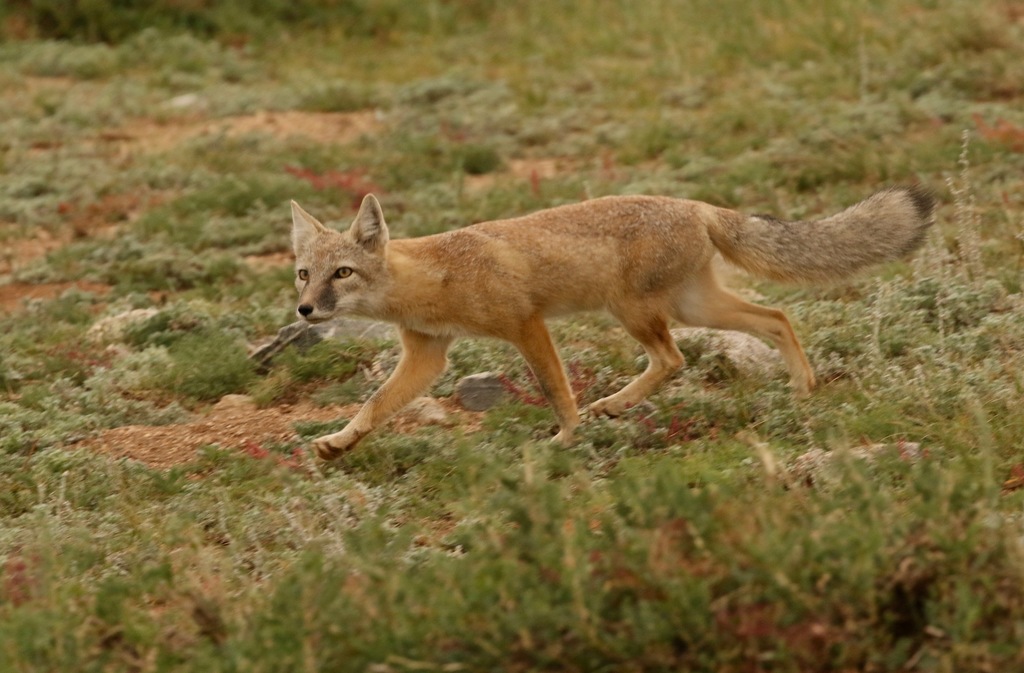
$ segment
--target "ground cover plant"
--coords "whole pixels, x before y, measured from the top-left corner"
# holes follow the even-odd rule
[[[1022,263],[1024,256],[1024,11],[1007,0],[739,1],[421,2],[147,3],[12,2],[0,14],[0,671],[899,671],[1009,671],[1024,668],[1024,465]],[[312,460],[305,442],[339,427],[396,362],[395,340],[379,334],[286,351],[264,367],[247,356],[293,318],[288,201],[293,198],[325,219],[345,223],[367,191],[383,200],[393,235],[421,235],[605,194],[664,193],[792,219],[829,215],[889,183],[928,184],[941,201],[930,240],[914,259],[840,286],[796,288],[735,277],[731,284],[787,310],[823,386],[811,398],[793,399],[782,376],[742,372],[707,340],[682,343],[689,364],[666,389],[622,419],[588,420],[570,450],[545,441],[554,418],[510,347],[481,341],[459,343],[432,395],[445,400],[445,424],[402,417],[329,467]],[[583,405],[618,388],[645,364],[633,342],[604,316],[581,316],[552,326]],[[501,372],[506,400],[485,413],[463,412],[449,400],[459,377],[483,371]]]

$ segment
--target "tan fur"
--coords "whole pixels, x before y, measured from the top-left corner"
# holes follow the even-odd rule
[[[455,338],[465,336],[495,337],[513,343],[524,356],[553,407],[561,429],[554,439],[568,445],[579,422],[576,402],[544,321],[548,318],[579,311],[608,310],[645,349],[649,362],[646,370],[621,391],[590,404],[591,413],[614,416],[640,402],[683,365],[683,358],[668,332],[670,322],[749,332],[774,344],[783,355],[796,393],[805,394],[814,386],[814,374],[784,313],[747,302],[720,286],[710,265],[716,251],[740,266],[766,277],[789,280],[840,280],[868,265],[899,258],[919,246],[930,220],[932,200],[922,189],[887,189],[837,215],[815,223],[787,223],[761,216],[747,216],[697,201],[645,196],[606,197],[421,238],[390,240],[378,200],[368,195],[350,228],[343,233],[327,229],[293,202],[293,231],[300,315],[314,323],[347,313],[397,324],[404,349],[397,368],[342,431],[314,440],[318,456],[327,460],[341,454],[417,396],[445,369],[447,349]]]

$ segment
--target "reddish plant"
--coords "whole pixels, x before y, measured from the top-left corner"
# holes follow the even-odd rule
[[[1013,152],[1024,152],[1024,127],[1016,125],[1002,118],[997,118],[994,125],[989,125],[980,114],[974,113],[972,118],[980,134],[985,140],[1005,145]]]
[[[307,181],[317,190],[335,189],[347,194],[351,197],[351,205],[354,209],[359,207],[364,197],[370,193],[379,193],[383,191],[378,185],[367,178],[365,172],[359,169],[353,169],[342,171],[331,170],[322,173],[318,173],[310,169],[294,166],[286,166],[284,171],[298,178]]]
[[[717,433],[717,429],[713,427],[709,429],[704,418],[698,416],[690,417],[683,417],[675,413],[669,419],[664,438],[668,441],[689,442],[707,436],[714,437]],[[652,434],[660,428],[653,414],[638,418],[636,422]]]
[[[1024,488],[1024,463],[1017,463],[1010,468],[1010,474],[1004,481],[1002,485],[1002,493],[1009,493]]]
[[[533,168],[530,173],[530,183],[532,195],[539,199],[541,196],[541,181],[540,176],[536,168]]]
[[[28,559],[19,551],[8,556],[2,568],[2,591],[0,596],[15,606],[19,606],[29,601],[36,594],[38,587],[38,580],[34,575]],[[34,560],[34,565],[38,565],[38,557]]]
[[[596,378],[593,371],[574,361],[568,364],[567,369],[570,387],[574,394],[578,397],[592,385]],[[502,374],[498,377],[502,385],[511,396],[522,403],[532,406],[543,406],[547,404],[546,398],[541,394],[532,393],[524,389],[511,380],[507,375]],[[536,390],[538,386],[537,380],[532,372],[528,372],[528,377],[532,387]]]
[[[306,470],[302,459],[303,453],[301,448],[297,447],[293,448],[291,454],[287,456],[274,452],[272,452],[260,445],[250,441],[245,443],[242,447],[243,453],[257,460],[272,460],[276,465],[285,467],[292,470],[299,471]]]

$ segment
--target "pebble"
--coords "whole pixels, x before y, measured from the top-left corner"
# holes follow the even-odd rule
[[[462,378],[455,386],[455,397],[463,408],[472,411],[484,411],[491,408],[501,402],[507,392],[498,375],[492,372],[483,372]]]

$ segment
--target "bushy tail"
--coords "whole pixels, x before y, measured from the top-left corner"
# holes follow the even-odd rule
[[[935,199],[927,189],[918,186],[888,188],[831,217],[811,222],[788,222],[761,215],[749,216],[733,213],[708,228],[712,242],[727,260],[760,277],[789,282],[830,282],[844,279],[870,266],[906,257],[921,245],[931,224]]]

